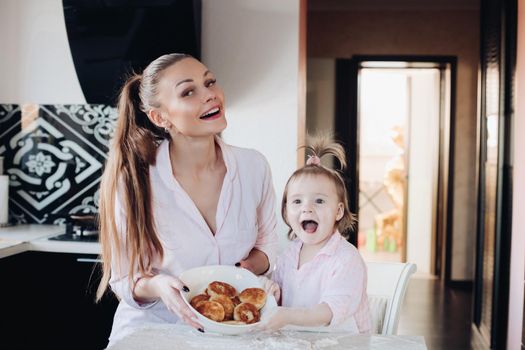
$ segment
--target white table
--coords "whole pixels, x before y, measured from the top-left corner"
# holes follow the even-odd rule
[[[113,345],[107,350],[137,350],[150,349],[161,350],[194,349],[232,350],[273,349],[285,350],[290,349],[318,349],[325,350],[342,349],[359,350],[363,349],[378,350],[394,349],[399,350],[427,350],[423,336],[385,336],[381,335],[355,336],[339,333],[323,333],[288,331],[283,331],[270,334],[258,333],[235,336],[225,336],[213,334],[203,334],[187,326],[162,324],[160,325],[149,325],[142,328]]]

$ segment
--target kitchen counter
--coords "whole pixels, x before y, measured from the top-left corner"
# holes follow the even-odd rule
[[[100,245],[96,242],[78,242],[56,241],[48,240],[48,238],[64,233],[65,228],[63,226],[53,225],[27,224],[29,225],[19,225],[4,227],[0,227],[0,258],[2,258],[27,251],[57,252],[64,253],[100,254]]]
[[[252,333],[236,336],[225,336],[208,333],[203,334],[185,325],[150,324],[140,329],[112,345],[108,350],[157,349],[155,350],[192,349],[234,350],[239,349],[319,349],[390,350],[427,350],[423,336],[389,335],[352,335],[341,333],[329,333],[286,331],[271,333]]]
[[[5,301],[2,310],[0,349],[101,349],[105,347],[110,333],[114,313],[118,305],[118,300],[109,293],[99,302],[95,303],[95,296],[101,273],[97,257],[101,251],[98,243],[58,241],[47,239],[65,233],[65,226],[35,224],[0,228],[0,273],[3,285],[0,289],[0,300]]]

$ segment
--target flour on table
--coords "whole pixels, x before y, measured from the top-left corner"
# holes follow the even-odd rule
[[[325,338],[323,339],[322,339],[315,341],[315,347],[320,348],[338,345],[339,343],[338,341],[334,339]]]
[[[209,333],[200,333],[195,330],[188,327],[174,328],[168,325],[164,326],[155,325],[155,331],[146,327],[139,332],[129,335],[130,344],[134,344],[132,349],[142,349],[146,348],[153,349],[188,350],[186,349],[213,350],[318,350],[341,349],[341,343],[337,340],[345,335],[333,334],[319,338],[319,334],[307,332],[281,331],[270,333],[251,333],[234,336]],[[150,342],[153,337],[155,340],[153,344]],[[124,349],[117,346],[116,349]],[[126,350],[130,350],[129,346]]]
[[[290,338],[286,339],[270,337],[271,338],[260,339],[256,344],[258,345],[254,348],[258,349],[273,350],[273,349],[278,350],[282,349],[285,350],[314,350],[310,342],[303,340]]]

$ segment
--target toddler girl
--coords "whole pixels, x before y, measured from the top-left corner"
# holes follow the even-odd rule
[[[349,211],[346,187],[340,173],[321,165],[320,158],[326,155],[333,155],[339,162],[342,170],[347,166],[342,145],[328,142],[326,138],[317,138],[311,146],[305,147],[311,154],[305,166],[295,171],[286,184],[282,201],[282,217],[289,227],[288,238],[293,241],[277,261],[276,267],[271,280],[264,281],[266,290],[275,296],[280,305],[264,324],[263,328],[272,331],[287,325],[310,326],[328,326],[333,330],[357,333],[369,333],[371,328],[371,320],[366,293],[367,275],[365,263],[355,247],[342,236],[354,223],[354,215]]]

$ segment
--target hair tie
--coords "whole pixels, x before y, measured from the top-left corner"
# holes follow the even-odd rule
[[[315,165],[319,166],[321,165],[321,161],[319,157],[316,155],[308,155],[308,158],[306,162],[306,165]]]

